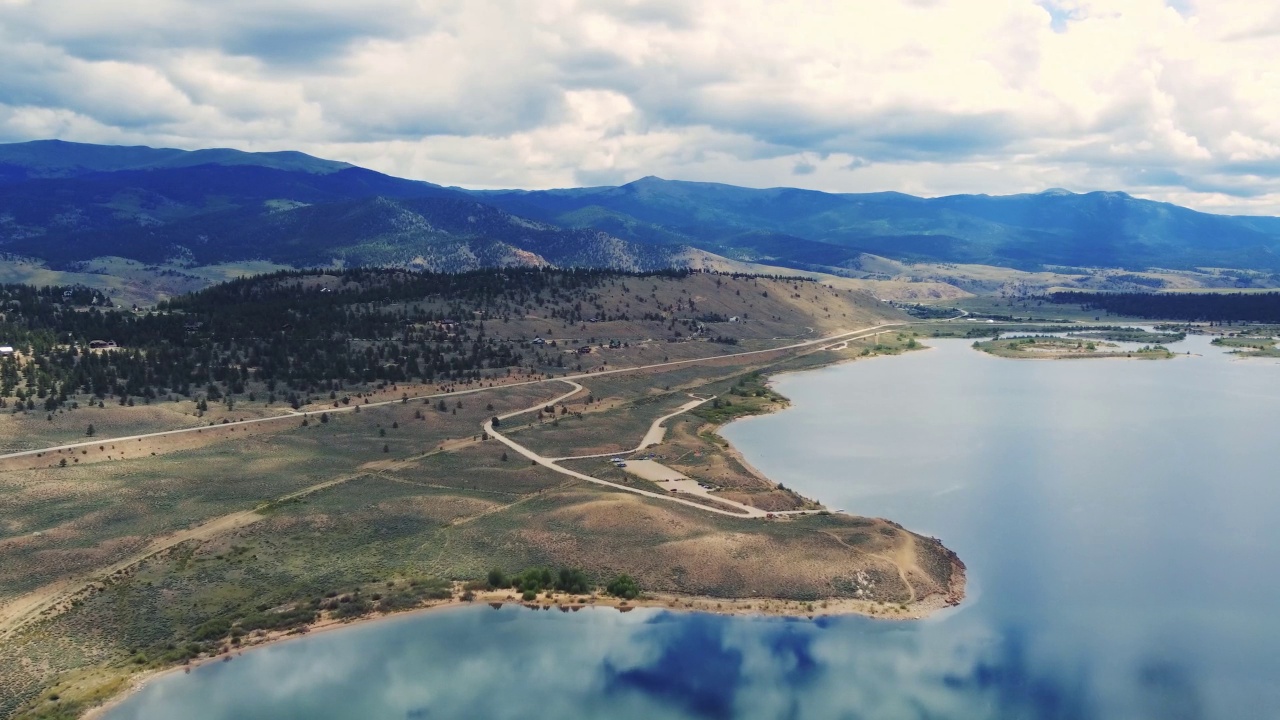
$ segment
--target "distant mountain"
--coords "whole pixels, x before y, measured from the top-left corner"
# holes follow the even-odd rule
[[[715,261],[715,256],[800,269],[859,275],[872,255],[907,261],[990,264],[1029,270],[1047,266],[1143,268],[1221,267],[1280,271],[1280,218],[1217,216],[1113,192],[1073,193],[1061,189],[1009,196],[961,195],[928,199],[899,193],[835,194],[789,188],[758,189],[648,177],[622,186],[539,191],[470,191],[403,179],[298,153],[249,153],[226,149],[189,151],[43,141],[0,146],[0,252],[66,264],[112,254],[152,263],[176,258],[198,263],[255,259],[296,265],[359,264],[412,264],[446,270],[510,264],[546,264],[641,269]]]
[[[13,144],[0,144],[0,181],[13,181],[34,178],[56,178],[75,177],[92,173],[193,167],[203,165],[245,165],[316,174],[325,174],[353,168],[351,164],[320,159],[298,152],[289,151],[281,152],[251,153],[225,148],[188,151],[173,149],[159,149],[142,146],[109,146],[67,142],[56,139]]]
[[[850,267],[863,252],[902,260],[981,263],[1028,269],[1051,265],[1141,268],[1211,266],[1280,269],[1280,218],[1216,216],[1113,192],[1078,194],[1056,189],[1041,193],[1006,196],[962,195],[928,199],[898,193],[834,194],[786,188],[756,190],[720,184],[671,181],[648,177],[623,186],[544,191],[505,191],[478,193],[486,202],[541,220],[571,227],[599,227],[628,240],[654,243],[683,242],[737,258],[763,252],[776,264],[804,267],[826,264],[835,269]],[[812,242],[844,249],[847,255],[817,253]]]
[[[455,271],[494,266],[527,265],[578,266],[644,270],[711,262],[710,256],[683,245],[649,246],[623,240],[594,229],[566,229],[517,217],[458,191],[294,153],[244,153],[232,150],[186,151],[107,147],[50,141],[0,146],[0,159],[6,178],[0,185],[0,252],[38,258],[60,267],[100,256],[120,256],[148,263],[178,260],[199,264],[244,260],[266,260],[298,266],[343,265],[400,265]]]

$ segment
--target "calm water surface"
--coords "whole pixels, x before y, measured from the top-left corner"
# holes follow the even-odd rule
[[[399,618],[286,643],[154,682],[110,714],[110,720],[189,718],[875,718],[1038,718],[1236,719],[1280,717],[1280,488],[1277,450],[1280,366],[1273,361],[1234,361],[1198,337],[1171,346],[1197,355],[1170,361],[1025,361],[998,359],[970,350],[968,341],[935,341],[933,350],[781,377],[777,387],[796,402],[787,412],[734,424],[724,433],[761,471],[835,508],[897,520],[911,529],[940,537],[969,564],[970,597],[962,607],[920,623],[895,623],[854,618],[817,622],[591,610],[570,614],[484,607]]]

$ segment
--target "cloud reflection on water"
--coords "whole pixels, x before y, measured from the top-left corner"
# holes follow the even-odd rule
[[[938,351],[785,379],[793,409],[725,430],[735,446],[777,449],[751,463],[789,486],[858,512],[894,517],[913,529],[939,535],[969,563],[973,591],[961,610],[918,624],[849,618],[808,622],[635,611],[537,612],[480,608],[391,620],[248,653],[242,658],[159,680],[110,716],[110,720],[190,718],[513,718],[810,718],[918,720],[1190,720],[1264,717],[1279,704],[1280,624],[1265,599],[1276,595],[1280,545],[1271,511],[1280,504],[1280,486],[1271,481],[1275,406],[1263,397],[1280,385],[1269,367],[1217,361],[1205,338],[1188,338],[1201,357],[1162,363],[1003,363],[940,341]],[[872,397],[876,388],[894,388],[898,397],[870,414],[823,415],[824,397]],[[853,447],[845,438],[856,437],[857,457],[829,457],[816,448]],[[929,491],[959,482],[966,492],[941,496]],[[1259,389],[1251,403],[1232,392]],[[933,448],[932,454],[912,454],[919,443]],[[1110,416],[1123,433],[1101,426]],[[914,435],[897,431],[910,419]]]

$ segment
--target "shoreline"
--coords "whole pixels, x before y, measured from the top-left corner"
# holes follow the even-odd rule
[[[241,644],[226,652],[180,665],[151,670],[126,679],[121,691],[101,704],[90,708],[80,717],[86,720],[99,720],[155,680],[180,671],[185,674],[211,663],[228,662],[244,653],[306,638],[316,634],[369,625],[377,622],[486,605],[498,610],[506,605],[520,606],[532,611],[578,612],[585,608],[613,609],[623,614],[638,609],[764,619],[816,620],[820,618],[855,617],[899,622],[926,620],[945,610],[959,606],[966,597],[967,577],[964,563],[949,549],[952,559],[951,573],[945,584],[945,591],[931,593],[906,605],[896,605],[883,601],[833,597],[804,601],[775,598],[721,598],[650,591],[631,601],[593,593],[588,596],[557,597],[525,602],[511,589],[473,591],[473,599],[462,600],[464,582],[452,581],[453,597],[447,600],[430,600],[416,607],[342,620],[324,618],[299,628],[247,636]],[[861,360],[898,357],[906,353],[836,357],[811,367],[783,370],[773,373],[766,369],[761,371],[767,384],[784,375],[821,370]],[[713,434],[730,424],[785,410],[793,404],[784,396],[786,402],[763,412],[737,417],[723,424],[711,424]],[[774,484],[779,484],[754,467],[734,445],[725,450],[748,471]],[[919,348],[907,352],[937,349],[922,343]]]
[[[881,601],[832,598],[809,601],[783,600],[774,598],[732,599],[664,593],[648,593],[630,601],[603,595],[577,596],[523,602],[510,588],[476,592],[470,601],[456,596],[447,600],[434,600],[417,607],[342,620],[328,618],[288,631],[275,631],[247,637],[248,641],[227,652],[179,665],[147,671],[130,678],[123,690],[102,704],[90,708],[81,716],[82,720],[99,720],[156,680],[178,673],[187,674],[204,666],[230,661],[247,653],[307,639],[316,635],[368,626],[396,619],[408,619],[484,607],[496,610],[510,605],[534,612],[556,610],[566,613],[584,610],[612,610],[622,613],[643,610],[761,619],[814,620],[821,618],[855,617],[894,622],[926,620],[960,603],[942,594],[934,593],[909,605],[907,610]],[[964,569],[953,567],[951,582],[963,600],[966,579]],[[460,590],[463,584],[455,581],[454,590]]]

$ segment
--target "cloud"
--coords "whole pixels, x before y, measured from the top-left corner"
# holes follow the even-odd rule
[[[833,191],[899,190],[927,194],[1033,191],[1052,186],[1116,189],[1210,209],[1280,213],[1280,96],[1270,39],[1280,32],[1280,11],[1250,0],[1017,0],[1007,3],[900,0],[872,4],[735,0],[713,3],[627,0],[522,2],[503,0],[256,1],[126,0],[109,4],[1,1],[0,14],[0,141],[42,138],[196,147],[227,145],[252,150],[298,149],[446,184],[537,187],[631,180],[648,174],[769,186],[792,183]]]

